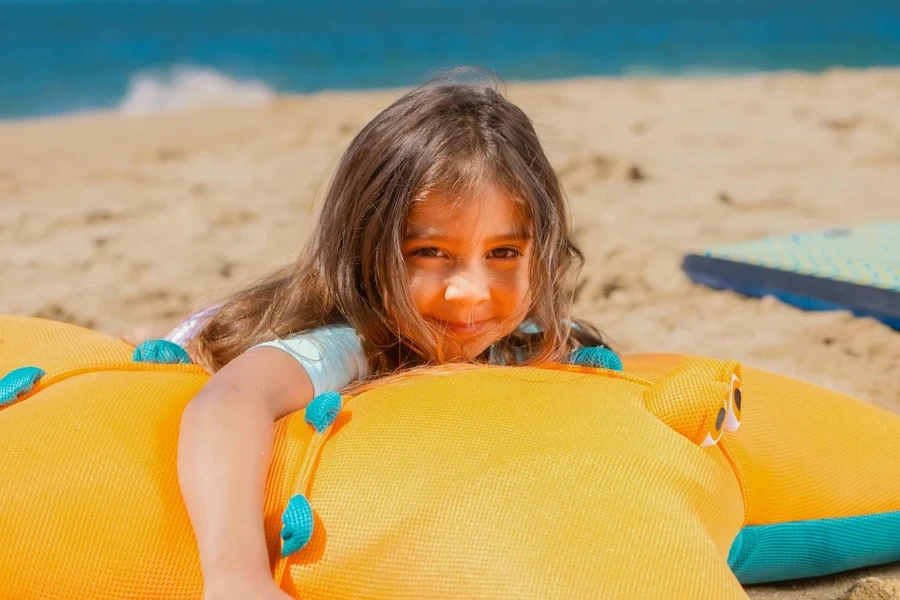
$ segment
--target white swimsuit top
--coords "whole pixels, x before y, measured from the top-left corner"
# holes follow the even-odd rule
[[[251,348],[270,347],[281,349],[295,358],[308,374],[313,385],[315,396],[330,391],[338,391],[354,381],[365,378],[369,375],[369,365],[356,331],[348,325],[330,325],[282,339],[278,339],[260,344]]]

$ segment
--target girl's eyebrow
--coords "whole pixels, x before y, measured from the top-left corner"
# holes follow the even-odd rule
[[[427,241],[439,241],[443,242],[454,241],[455,238],[444,236],[431,230],[424,230],[422,231],[412,230],[405,236],[404,240]],[[531,239],[531,235],[526,232],[509,232],[511,233],[502,234],[490,237],[486,240],[489,244],[493,244],[505,241],[527,241]]]
[[[403,240],[429,241],[442,242],[451,242],[455,239],[444,235],[442,235],[430,227],[426,229],[413,229],[407,232]],[[513,231],[509,233],[504,233],[487,238],[487,242],[491,244],[507,241],[515,241],[524,242],[531,239],[531,234],[526,231]]]

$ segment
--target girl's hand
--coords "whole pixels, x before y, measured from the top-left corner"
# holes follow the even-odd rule
[[[127,331],[120,331],[119,336],[120,339],[133,346],[137,346],[150,339],[159,338],[163,337],[164,333],[159,332],[158,329],[150,325],[145,324],[131,329]]]
[[[205,581],[205,586],[203,600],[291,600],[292,597],[280,589],[271,578],[251,578],[238,574],[234,574]]]

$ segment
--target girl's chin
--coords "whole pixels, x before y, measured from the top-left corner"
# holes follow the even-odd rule
[[[452,342],[447,344],[443,349],[443,354],[445,362],[470,362],[474,361],[486,351],[490,347],[491,343],[480,340],[472,340],[468,342]]]

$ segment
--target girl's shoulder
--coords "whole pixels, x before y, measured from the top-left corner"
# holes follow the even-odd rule
[[[310,377],[316,395],[329,391],[337,391],[354,381],[367,377],[369,373],[368,361],[356,330],[347,324],[332,324],[289,336],[261,343],[251,348],[268,347],[278,348],[294,357],[301,365]]]

